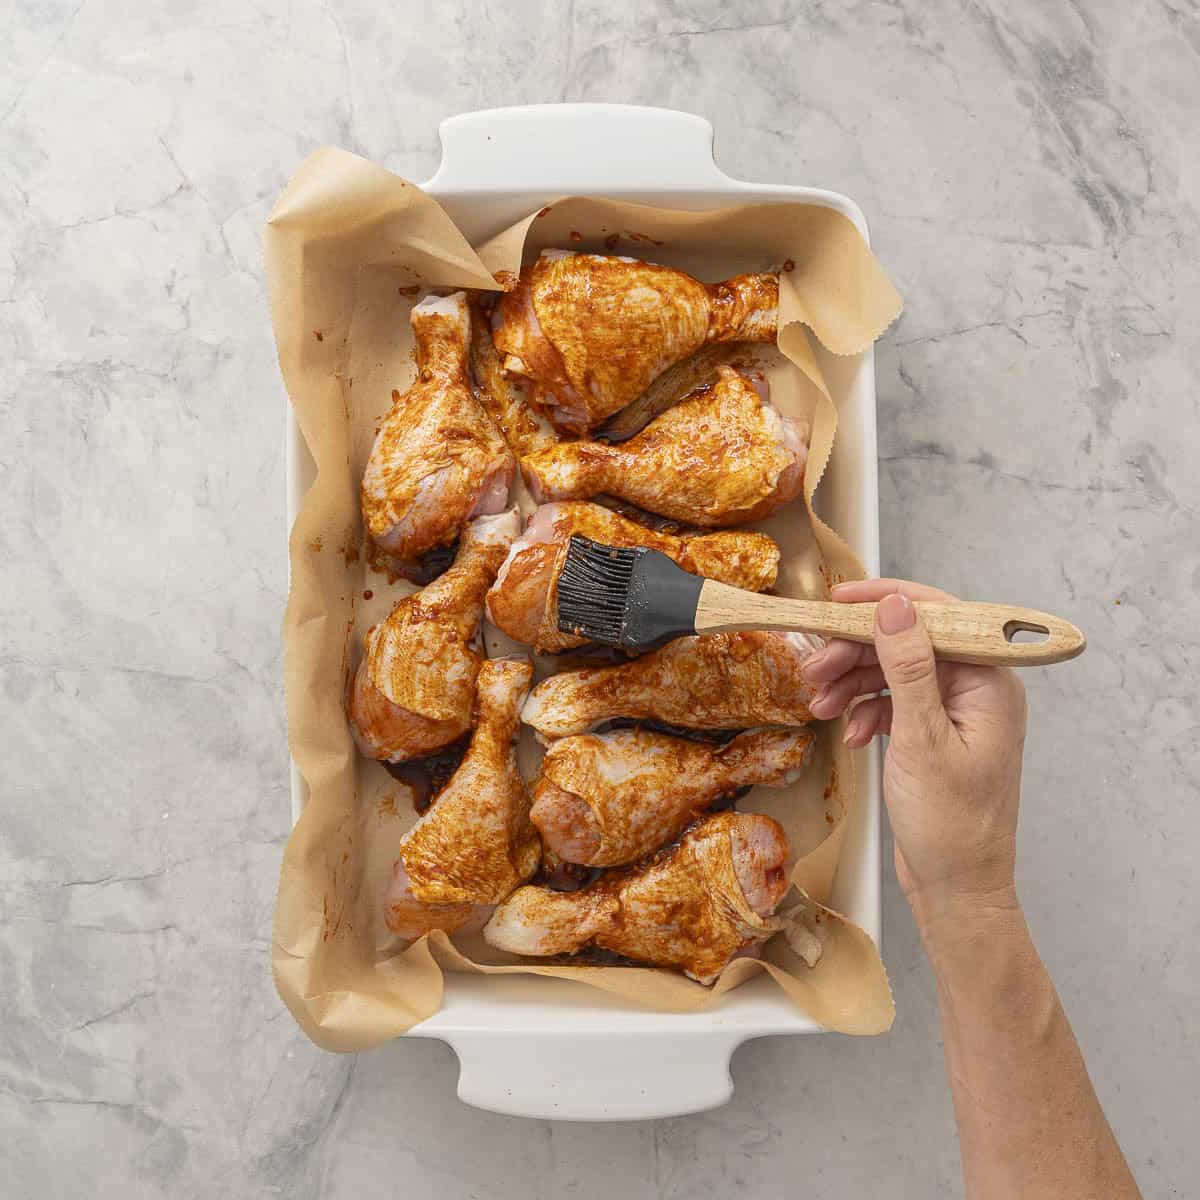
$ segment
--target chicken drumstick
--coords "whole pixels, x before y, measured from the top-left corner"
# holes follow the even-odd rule
[[[713,982],[731,958],[766,941],[779,927],[770,917],[788,889],[789,842],[777,821],[759,814],[724,812],[701,822],[646,866],[618,870],[573,894],[532,886],[522,887],[496,909],[484,930],[485,939],[495,947],[520,955],[543,956],[571,953],[591,944],[648,964],[678,967],[703,984]]]
[[[606,545],[622,547],[648,546],[666,554],[689,572],[753,591],[761,591],[774,585],[780,550],[772,539],[762,533],[739,531],[679,536],[653,530],[599,505],[585,502],[566,502],[543,505],[535,511],[522,535],[514,542],[486,600],[487,613],[492,622],[509,635],[544,652],[557,653],[584,644],[585,639],[558,630],[556,583],[571,535],[581,534]]]
[[[514,459],[498,429],[470,390],[468,374],[470,319],[465,292],[445,297],[428,297],[413,308],[411,315],[419,371],[415,383],[403,394],[393,391],[393,404],[379,428],[362,481],[360,498],[367,532],[385,551],[402,559],[413,559],[432,548],[453,543],[463,525],[473,516],[493,514],[504,510],[515,468]]]
[[[522,271],[517,287],[501,299],[494,322],[494,342],[508,372],[532,380],[532,398],[560,428],[577,434],[594,427],[639,396],[658,375],[708,342],[775,341],[778,314],[778,277],[773,274],[743,275],[709,286],[678,270],[629,258],[548,250]]]
[[[807,705],[814,692],[801,675],[802,663],[825,644],[822,638],[807,634],[754,631],[684,637],[627,664],[565,672],[546,679],[532,691],[521,718],[546,739],[580,734],[609,719],[626,717],[697,729],[741,729],[764,725],[804,725],[813,719]]]
[[[360,750],[368,757],[398,762],[430,754],[450,744],[469,731],[477,677],[482,659],[475,647],[486,592],[519,529],[519,517],[516,510],[475,519],[464,531],[454,565],[424,589],[400,601],[385,620],[367,631],[364,657],[355,674],[349,697],[349,719]]]
[[[432,806],[404,836],[385,900],[385,920],[390,930],[411,941],[434,929],[453,930],[479,927],[495,906],[534,873],[540,860],[540,842],[529,820],[529,800],[517,766],[514,740],[519,729],[518,714],[532,678],[532,666],[524,659],[501,659],[485,662],[478,672],[477,725],[464,760]]]
[[[642,729],[626,729],[602,735],[592,734],[565,738],[550,746],[534,788],[531,821],[540,830],[545,846],[564,861],[595,867],[609,867],[637,861],[673,839],[699,814],[720,797],[752,784],[782,787],[795,781],[812,756],[814,737],[808,730],[764,729],[743,732],[725,746],[709,745]]]
[[[628,441],[617,445],[586,441],[565,442],[522,457],[520,466],[527,485],[538,501],[576,499],[607,493],[667,517],[703,527],[735,526],[760,519],[801,493],[807,456],[806,435],[794,421],[778,412],[756,385],[730,366],[720,366],[714,383],[685,398]]]

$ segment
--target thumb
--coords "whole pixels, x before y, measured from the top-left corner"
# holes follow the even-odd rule
[[[876,614],[875,643],[878,658],[892,698],[893,718],[892,734],[931,740],[942,731],[948,720],[942,702],[933,647],[912,600],[894,592],[878,602]]]

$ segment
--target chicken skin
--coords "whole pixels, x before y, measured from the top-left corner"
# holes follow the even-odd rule
[[[379,428],[361,484],[362,513],[367,532],[383,550],[403,560],[413,560],[431,549],[452,543],[470,518],[504,511],[515,469],[515,459],[493,421],[472,393],[468,376],[470,318],[465,292],[445,297],[429,297],[415,306],[411,313],[418,367],[417,379],[405,393],[393,392],[393,404]]]
[[[500,430],[509,446],[516,455],[528,454],[555,444],[559,436],[545,417],[528,403],[527,388],[504,371],[501,357],[496,349],[492,339],[490,314],[483,310],[481,299],[477,298],[470,303],[471,319],[471,370],[476,398]]]
[[[718,368],[716,381],[684,399],[626,442],[614,445],[587,441],[565,442],[521,458],[521,468],[527,486],[538,501],[581,499],[607,493],[674,520],[708,528],[737,525],[761,519],[801,493],[807,456],[806,431],[776,410],[759,386],[728,365]]]
[[[678,270],[629,258],[549,250],[522,271],[517,287],[500,300],[494,322],[494,341],[508,372],[531,380],[533,400],[561,429],[578,434],[595,427],[640,395],[655,378],[708,342],[775,341],[778,318],[778,276],[771,274],[743,275],[709,286]]]
[[[795,781],[812,757],[814,739],[810,731],[793,729],[763,729],[744,732],[724,746],[708,745],[648,730],[626,729],[605,734],[568,737],[553,744],[546,754],[533,793],[531,819],[542,835],[544,846],[564,861],[594,867],[610,867],[637,861],[678,836],[701,813],[720,798],[752,785],[783,787]]]
[[[433,805],[403,837],[385,900],[385,920],[390,930],[411,941],[434,929],[453,930],[478,929],[496,905],[536,872],[541,853],[539,838],[529,820],[529,800],[517,764],[514,741],[519,729],[519,712],[532,678],[532,666],[524,659],[501,659],[485,662],[478,672],[477,726],[463,761]]]
[[[482,658],[476,647],[485,594],[518,531],[520,517],[516,510],[475,519],[464,531],[454,564],[429,586],[399,602],[385,620],[367,631],[364,654],[351,686],[348,709],[355,740],[364,756],[398,763],[435,752],[457,740],[470,729],[476,682]]]
[[[705,819],[646,865],[618,870],[575,892],[565,893],[535,886],[522,887],[497,908],[484,929],[484,939],[497,948],[519,955],[546,956],[572,953],[590,944],[648,964],[679,968],[701,983],[712,983],[733,956],[751,951],[780,928],[771,915],[787,891],[790,850],[784,831],[773,819],[757,814],[724,812]]]
[[[585,639],[557,630],[557,581],[571,536],[579,533],[603,544],[620,547],[646,546],[663,552],[689,572],[752,591],[761,591],[774,585],[779,559],[778,545],[765,534],[745,531],[681,535],[655,531],[601,506],[584,502],[561,502],[538,507],[523,533],[513,544],[485,601],[489,620],[512,637],[547,653],[558,653],[584,644]]]
[[[625,665],[569,671],[545,679],[532,691],[521,716],[545,740],[584,733],[602,722],[616,718],[651,720],[690,729],[743,729],[764,725],[799,726],[813,720],[807,704],[814,694],[800,673],[803,662],[824,645],[824,639],[810,634],[752,631],[683,637]]]

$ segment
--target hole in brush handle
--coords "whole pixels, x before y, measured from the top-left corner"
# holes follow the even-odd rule
[[[1086,646],[1086,639],[1074,625],[1054,615],[1020,607],[982,602],[955,602],[947,603],[918,601],[917,606],[932,640],[938,657],[945,660],[986,665],[1034,666],[1066,661],[1077,656]]]
[[[1046,626],[1020,620],[1011,620],[1004,625],[1003,632],[1006,641],[1011,644],[1016,643],[1037,644],[1049,641],[1051,635],[1049,630]]]

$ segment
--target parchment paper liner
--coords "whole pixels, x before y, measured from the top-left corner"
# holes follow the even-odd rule
[[[782,269],[779,348],[755,351],[771,382],[773,402],[813,427],[805,498],[759,525],[783,547],[780,594],[824,596],[831,580],[862,577],[863,568],[840,537],[812,513],[812,496],[829,460],[838,417],[809,340],[808,330],[837,355],[863,351],[899,313],[900,300],[851,222],[829,208],[796,204],[765,205],[694,214],[578,197],[558,200],[474,251],[444,211],[419,188],[354,155],[327,147],[306,159],[278,203],[266,228],[267,283],[280,364],[301,432],[318,469],[290,537],[291,584],[283,631],[289,745],[311,795],[285,849],[275,915],[273,967],[279,993],[301,1026],[322,1047],[345,1052],[365,1048],[400,1034],[440,1008],[444,969],[488,973],[523,973],[572,979],[665,1011],[694,1011],[764,970],[800,1008],[829,1029],[865,1035],[888,1029],[895,1013],[882,962],[866,932],[823,905],[830,894],[854,792],[853,758],[841,745],[842,722],[818,725],[818,760],[800,783],[787,790],[755,789],[740,805],[781,819],[799,856],[789,910],[821,934],[822,956],[809,968],[780,935],[769,942],[763,960],[737,959],[711,989],[666,970],[556,966],[515,961],[474,938],[456,945],[440,933],[404,949],[382,923],[382,899],[400,836],[415,818],[405,786],[356,753],[343,708],[344,683],[361,650],[361,634],[411,588],[369,568],[359,513],[358,484],[379,418],[413,375],[408,311],[421,289],[497,288],[515,278],[522,260],[549,246],[625,253],[680,267],[711,282],[745,270]],[[491,628],[485,636],[490,655],[522,650]],[[523,771],[534,773],[538,752],[527,730],[520,749]]]

